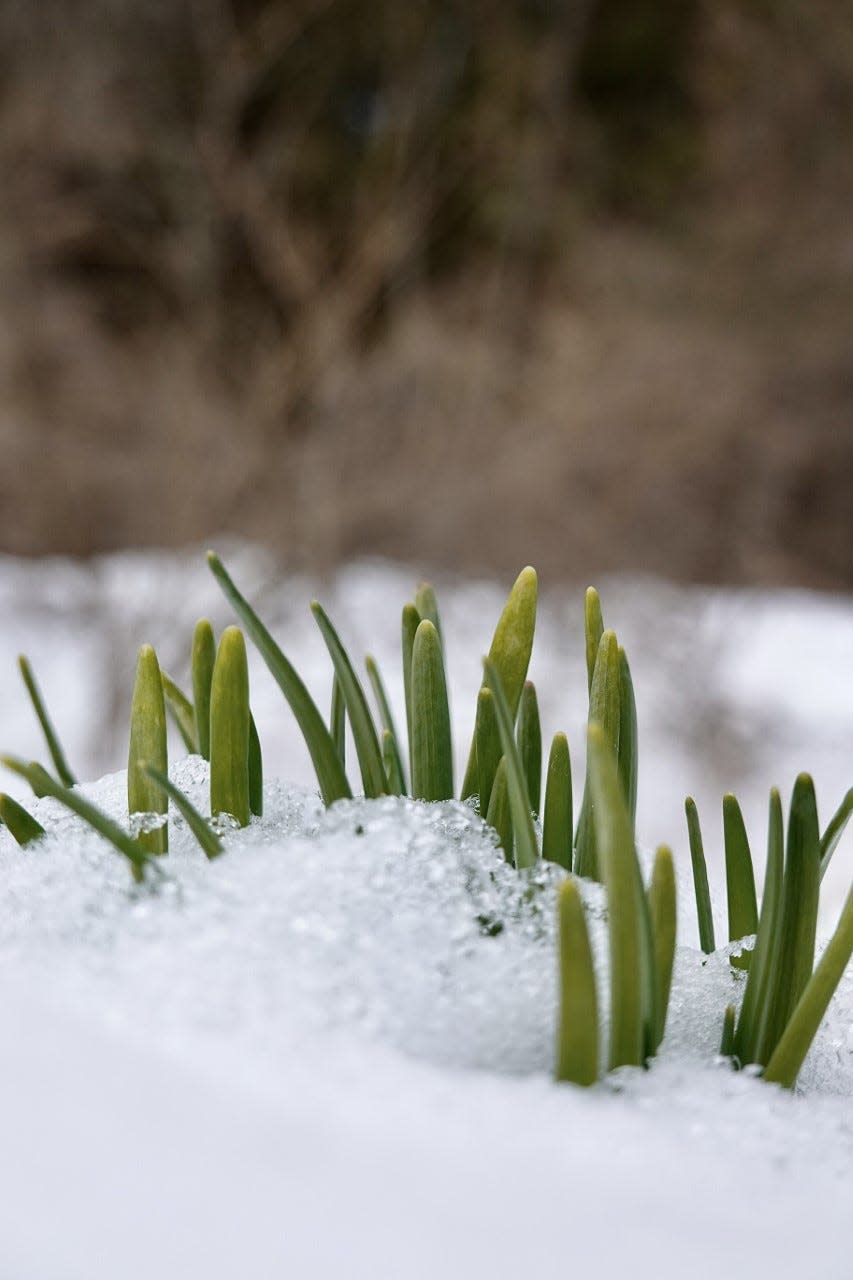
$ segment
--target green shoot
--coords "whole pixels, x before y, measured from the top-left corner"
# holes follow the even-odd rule
[[[37,820],[21,805],[13,798],[5,793],[0,793],[0,821],[5,824],[11,834],[18,844],[22,847],[39,840],[45,835],[45,830]]]
[[[212,624],[206,619],[200,619],[196,625],[193,633],[191,655],[191,666],[196,743],[198,753],[206,760],[210,760],[210,705],[213,671],[216,654],[216,644]]]
[[[65,786],[72,787],[76,785],[76,780],[67,763],[64,752],[48,713],[27,657],[21,654],[18,659],[19,669],[41,728],[58,777]]]
[[[696,900],[701,950],[707,955],[715,950],[714,924],[704,850],[697,808],[693,799],[688,797],[685,803],[694,887]]]
[[[527,680],[524,685],[520,702],[516,732],[518,749],[525,777],[530,804],[534,815],[538,816],[540,811],[541,797],[542,743],[538,704],[535,687],[532,681]]]
[[[568,741],[563,733],[556,733],[553,739],[548,762],[542,834],[542,859],[558,863],[570,872],[572,868],[573,815],[572,810],[572,782]]]
[[[500,680],[509,712],[511,724],[514,723],[531,656],[535,627],[538,590],[538,582],[535,570],[528,566],[518,576],[495,629],[488,657]],[[461,792],[462,800],[478,794],[479,778],[476,756],[476,737],[473,737]]]
[[[229,626],[221,635],[213,671],[210,706],[210,790],[212,815],[228,814],[242,827],[248,826],[250,818],[249,754],[250,738],[250,718],[247,656],[243,634],[237,627]]]
[[[146,772],[144,764],[151,763],[163,773],[167,773],[167,735],[163,683],[155,651],[149,644],[139,650],[132,703],[127,778],[128,809],[130,814],[168,814],[168,799],[162,789]],[[164,823],[150,831],[141,831],[138,837],[139,846],[147,853],[164,854],[168,852],[168,823]]]
[[[758,917],[753,865],[747,835],[740,807],[734,795],[726,794],[723,800],[723,818],[729,928],[729,942],[754,935],[757,931]],[[751,950],[744,950],[741,956],[731,956],[731,966],[740,969],[749,969]]]
[[[362,777],[364,793],[367,798],[374,798],[387,793],[389,789],[376,730],[363,689],[356,675],[349,656],[344,648],[334,627],[320,604],[314,601],[311,608],[329,652],[343,695],[351,727]]]
[[[431,621],[425,619],[419,624],[414,640],[411,676],[413,727],[411,772],[413,797],[430,801],[451,799],[453,795],[453,776],[450,720],[441,644],[437,630]]]
[[[592,1085],[598,1079],[599,1059],[599,1033],[596,985],[591,950],[581,897],[575,880],[569,879],[560,887],[558,900],[560,1004],[558,1020],[556,1079],[584,1086]]]
[[[601,637],[595,663],[589,701],[589,723],[601,725],[615,757],[619,746],[621,686],[621,671],[617,639],[614,631],[604,631]],[[597,880],[602,877],[597,852],[596,828],[592,814],[592,792],[589,782],[589,766],[587,767],[587,779],[578,824],[575,867],[578,875]]]
[[[584,625],[585,635],[585,646],[588,681],[588,688],[591,693],[594,672],[601,639],[604,631],[603,619],[599,595],[595,588],[589,586],[585,595]]]
[[[475,745],[478,775],[479,812],[482,816],[488,813],[492,790],[498,766],[502,756],[501,741],[493,695],[486,686],[479,690],[475,728]]]
[[[672,853],[666,846],[660,846],[656,852],[648,898],[653,937],[656,986],[656,1020],[654,1042],[654,1052],[658,1048],[663,1038],[669,1001],[676,942],[676,918],[677,902],[675,874]]]
[[[263,816],[263,761],[261,744],[254,718],[250,711],[249,724],[248,766],[249,794],[249,802],[250,812],[256,816]]]

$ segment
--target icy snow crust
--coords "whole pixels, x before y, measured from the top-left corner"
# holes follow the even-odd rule
[[[311,788],[269,781],[263,819],[227,835],[227,853],[209,864],[176,813],[170,819],[171,851],[147,886],[135,888],[124,860],[51,799],[28,803],[51,834],[42,844],[22,851],[0,830],[0,1278],[42,1280],[198,1276],[410,1278],[599,1275],[657,1277],[817,1276],[849,1280],[853,1253],[853,978],[847,973],[792,1097],[716,1060],[724,1006],[742,993],[723,950],[706,958],[692,946],[690,877],[679,864],[681,931],[668,1029],[661,1056],[650,1071],[624,1070],[590,1092],[551,1083],[556,992],[554,902],[562,871],[548,867],[526,881],[513,873],[470,808],[395,800],[342,802],[325,812]],[[99,643],[93,634],[78,646],[30,653],[59,725],[90,693],[72,678]],[[399,573],[358,570],[336,588],[357,636],[381,588],[392,616],[409,589]],[[548,697],[563,641],[555,610],[546,608],[538,637],[546,668],[539,692]],[[200,808],[207,809],[207,765],[176,753],[170,773]],[[603,1005],[607,1005],[603,892],[585,887]],[[449,635],[481,592],[490,626],[501,603],[496,591],[442,592]],[[215,602],[178,563],[168,564],[190,625]],[[95,802],[126,822],[125,775],[117,772],[83,788]],[[96,598],[113,577],[139,598],[153,567],[132,561],[103,564]],[[325,679],[322,647],[308,630],[296,665]],[[78,601],[87,577],[72,567],[54,623]],[[657,785],[646,751],[640,787]],[[396,667],[390,652],[383,662],[391,692]],[[258,681],[255,714],[268,710]]]

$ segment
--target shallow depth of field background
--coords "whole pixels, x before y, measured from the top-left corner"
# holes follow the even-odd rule
[[[225,531],[265,542],[285,565],[322,571],[350,558],[381,554],[429,570],[513,572],[530,561],[550,580],[587,581],[608,570],[647,571],[687,581],[852,587],[853,568],[853,7],[841,0],[217,0],[5,0],[0,15],[0,550],[21,555],[184,544]]]

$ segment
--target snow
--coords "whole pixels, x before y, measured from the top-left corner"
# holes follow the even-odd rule
[[[723,951],[703,958],[696,945],[681,803],[688,788],[698,797],[719,907],[719,791],[735,785],[760,850],[768,785],[813,768],[825,819],[849,783],[842,745],[853,740],[853,697],[838,689],[836,674],[853,638],[852,602],[814,596],[687,591],[656,583],[603,583],[604,617],[624,638],[635,673],[641,727],[641,841],[674,843],[680,878],[680,938],[667,1038],[652,1071],[623,1070],[590,1092],[551,1083],[555,1004],[554,895],[562,873],[549,867],[522,885],[470,809],[393,800],[342,803],[325,812],[310,787],[310,766],[280,695],[262,669],[252,666],[253,698],[267,765],[265,818],[228,837],[228,854],[209,864],[173,812],[170,855],[149,890],[134,888],[124,860],[51,800],[28,801],[51,837],[24,851],[0,831],[0,1134],[0,1277],[18,1280],[117,1277],[391,1277],[564,1276],[578,1269],[643,1277],[849,1276],[853,1229],[848,1200],[853,1160],[853,975],[847,973],[792,1096],[716,1060],[724,1006],[740,991]],[[2,747],[44,755],[13,662],[19,648],[28,652],[73,764],[92,800],[122,817],[124,730],[136,646],[152,640],[170,672],[185,682],[189,633],[198,615],[231,621],[197,556],[117,556],[90,565],[0,563]],[[396,707],[401,705],[397,654],[399,610],[415,584],[408,570],[355,565],[327,583],[277,582],[273,565],[248,547],[222,554],[325,706],[329,662],[306,605],[318,594],[354,651],[377,655]],[[580,789],[584,678],[578,592],[545,594],[534,662],[546,734],[567,727]],[[466,749],[480,660],[507,587],[449,582],[439,584],[460,755]],[[840,847],[821,928],[826,937],[851,877],[850,835]],[[172,776],[203,807],[206,765],[175,750]],[[600,979],[605,977],[600,888],[586,889]]]

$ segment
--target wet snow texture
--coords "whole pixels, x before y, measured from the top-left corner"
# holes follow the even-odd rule
[[[724,954],[704,958],[691,946],[691,887],[681,862],[681,935],[667,1039],[653,1071],[623,1071],[591,1093],[550,1084],[555,1002],[554,891],[562,873],[549,867],[528,887],[507,867],[483,825],[463,805],[425,806],[402,800],[342,803],[325,813],[310,789],[270,781],[264,819],[230,836],[227,856],[207,864],[178,815],[171,818],[171,852],[152,890],[134,888],[123,860],[50,799],[32,806],[52,835],[42,846],[21,851],[0,831],[0,1004],[4,1033],[0,1040],[0,1277],[284,1276],[317,1277],[564,1276],[582,1269],[644,1277],[811,1275],[848,1280],[853,1242],[853,981],[848,973],[792,1098],[715,1061],[724,1006],[739,993]],[[96,588],[80,568],[44,568],[52,587],[35,613],[53,640],[27,634],[19,613],[17,647],[28,647],[61,727],[76,725],[98,686],[93,660],[104,640],[80,622],[81,591],[103,625],[124,590],[152,602],[154,579],[172,596],[172,630],[216,609],[216,597],[182,561],[101,564]],[[332,592],[357,644],[406,599],[407,583],[397,571],[353,570]],[[785,616],[784,600],[758,601],[760,623],[796,669],[778,718],[802,738],[811,696],[819,707],[803,750],[848,727],[841,700],[800,689],[792,642],[772,631],[765,615]],[[445,591],[448,640],[481,649],[487,642],[466,619],[483,604],[489,629],[501,601],[496,589]],[[545,717],[577,727],[547,694],[558,684],[561,605],[551,602],[538,636]],[[309,592],[299,584],[289,649],[322,689],[327,661],[314,633],[296,621]],[[173,777],[202,808],[206,802],[206,765],[191,757],[173,764]],[[84,790],[115,815],[124,815],[124,774],[113,773]],[[638,588],[614,589],[604,599],[607,621],[636,623]],[[769,721],[767,660],[738,686]],[[600,889],[586,893],[601,980],[606,976]],[[460,741],[467,743],[467,690],[474,666],[453,686]],[[299,758],[298,742],[280,711],[271,743],[287,732],[284,760]],[[583,671],[574,656],[563,682],[581,706]],[[394,694],[393,626],[379,654]],[[646,748],[643,787],[678,786],[650,765]],[[825,647],[827,610],[848,628],[853,611],[820,601]],[[260,722],[274,705],[256,678],[256,713]],[[69,753],[82,770],[82,741],[65,732]],[[792,634],[808,632],[791,601]],[[56,646],[70,609],[69,649]],[[7,691],[16,730],[20,694]],[[268,772],[279,772],[274,745],[267,750]],[[0,582],[23,585],[13,565]],[[786,760],[784,732],[770,750]],[[182,676],[178,651],[165,662]]]

